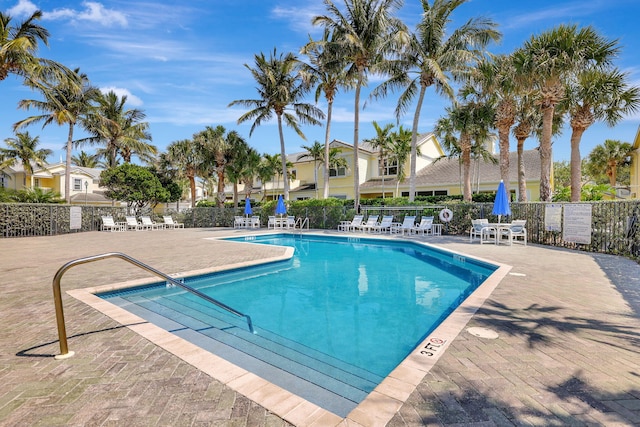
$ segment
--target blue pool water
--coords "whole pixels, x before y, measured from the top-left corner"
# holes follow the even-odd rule
[[[347,401],[339,403],[318,403],[336,413],[347,412],[362,399],[390,372],[471,293],[495,270],[495,266],[414,243],[383,240],[285,234],[228,239],[245,242],[295,247],[292,260],[185,279],[185,283],[243,313],[250,315],[257,333],[250,335],[244,322],[175,287],[159,284],[99,295],[177,334],[198,342],[205,348],[209,347],[249,370],[254,367],[264,375],[275,365],[277,372],[270,374],[282,383],[294,382],[298,377],[313,384],[304,397],[311,400],[324,393]],[[293,385],[294,392],[305,395],[304,386]]]

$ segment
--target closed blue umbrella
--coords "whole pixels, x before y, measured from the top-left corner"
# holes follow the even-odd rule
[[[283,200],[282,195],[279,195],[277,204],[275,209],[275,213],[279,215],[285,215],[286,213],[286,207]]]
[[[510,203],[503,180],[501,180],[497,190],[496,196],[494,202],[493,209],[492,213],[498,216],[498,223],[500,223],[502,215],[511,215]]]
[[[250,200],[251,199],[247,198],[245,200],[245,205],[244,214],[247,216],[252,215],[252,209],[251,205]]]

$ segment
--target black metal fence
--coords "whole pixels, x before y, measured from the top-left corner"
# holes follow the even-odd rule
[[[591,243],[583,244],[563,241],[562,232],[546,230],[545,225],[545,202],[511,203],[512,215],[502,220],[525,219],[529,242],[593,252],[616,254],[638,259],[640,246],[640,200],[623,201],[584,202],[592,206]],[[52,235],[99,230],[101,225],[101,216],[110,215],[117,221],[124,221],[126,209],[122,207],[81,206],[81,228],[71,229],[71,210],[69,205],[21,204],[0,204],[0,236],[5,238]],[[368,206],[361,208],[364,215],[393,215],[395,221],[401,222],[405,215],[434,216],[436,222],[440,222],[438,214],[446,207],[454,213],[451,221],[443,224],[443,233],[451,235],[468,235],[472,218],[487,218],[494,223],[498,219],[491,214],[493,203],[450,203],[438,205],[393,207],[389,206]],[[287,213],[298,218],[307,218],[310,229],[336,229],[341,220],[351,220],[356,213],[353,209],[340,206],[326,207],[296,207],[294,202]],[[243,215],[242,209],[206,207],[191,209],[172,215],[187,227],[232,227],[235,215]],[[264,227],[271,213],[255,207],[253,215],[259,215]]]

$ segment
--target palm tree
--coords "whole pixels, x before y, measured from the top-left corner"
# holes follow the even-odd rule
[[[266,183],[271,180],[276,176],[279,176],[279,169],[281,172],[281,154],[275,154],[273,155],[266,153],[261,157],[263,158],[259,167],[258,175],[263,185],[263,201],[267,194],[266,187]]]
[[[333,103],[339,87],[350,88],[350,82],[345,63],[340,52],[335,51],[336,42],[335,33],[325,29],[322,39],[318,41],[311,41],[301,49],[301,53],[307,55],[309,63],[301,63],[301,75],[308,84],[316,87],[315,96],[316,104],[323,93],[327,103],[327,113],[324,148],[324,157],[328,159],[330,150],[330,134]],[[323,198],[329,198],[329,163],[324,163],[324,191]]]
[[[244,185],[245,194],[245,198],[250,198],[253,187],[254,179],[259,175],[260,169],[260,164],[262,159],[258,151],[253,148],[249,147],[247,151],[244,154],[242,162],[242,167],[239,174],[241,181]]]
[[[640,87],[629,87],[627,83],[628,75],[616,69],[610,70],[602,70],[595,68],[580,73],[575,81],[567,90],[567,97],[569,105],[570,124],[572,129],[571,140],[571,202],[580,201],[582,180],[580,148],[579,147],[583,133],[595,122],[603,119],[609,126],[613,126],[627,114],[636,111],[640,105]]]
[[[98,154],[91,154],[81,151],[78,156],[71,156],[71,163],[76,166],[91,168],[96,168],[98,165]]]
[[[309,158],[313,159],[314,163],[314,179],[315,193],[315,197],[318,198],[318,188],[317,170],[318,168],[317,163],[323,158],[325,150],[326,144],[324,146],[318,141],[314,141],[314,144],[310,146],[304,146],[300,147],[308,151],[298,156],[297,160]],[[328,166],[324,169],[328,170]]]
[[[376,132],[376,137],[362,141],[369,143],[373,148],[378,150],[379,154],[378,167],[378,171],[382,177],[382,197],[385,198],[384,183],[384,179],[388,162],[387,156],[391,148],[392,141],[391,137],[392,135],[391,131],[395,125],[391,124],[388,124],[382,127],[375,121],[371,122]]]
[[[214,168],[217,174],[217,181],[219,186],[220,181],[233,183],[233,195],[234,207],[238,208],[238,183],[245,183],[245,198],[250,196],[253,185],[253,179],[257,172],[257,168],[261,159],[259,153],[254,149],[250,147],[246,141],[236,131],[230,131],[223,139],[223,144],[217,147],[224,150],[214,155]],[[222,195],[218,198],[224,202],[224,188],[222,188]],[[222,168],[218,168],[218,164],[222,165]]]
[[[216,174],[217,188],[217,193],[216,202],[219,207],[224,206],[225,197],[224,190],[227,164],[231,163],[234,152],[243,142],[246,146],[246,141],[235,131],[227,131],[222,125],[214,127],[208,126],[202,131],[194,135],[194,141],[200,145],[202,151],[206,158],[206,162],[209,166],[209,173]]]
[[[40,60],[34,55],[37,51],[39,41],[48,46],[49,32],[44,28],[34,23],[42,17],[42,12],[38,10],[33,13],[28,19],[16,26],[12,26],[12,17],[4,12],[0,12],[0,81],[4,80],[11,73],[25,77],[29,77],[38,66]]]
[[[510,56],[500,55],[490,60],[482,61],[478,66],[473,76],[473,80],[480,86],[483,94],[495,102],[495,111],[494,126],[498,132],[500,160],[500,175],[508,195],[510,192],[509,165],[510,155],[510,131],[516,120],[518,89],[516,85],[515,72]]]
[[[158,149],[150,143],[151,135],[148,130],[149,124],[143,121],[146,116],[142,110],[125,108],[127,96],[119,97],[113,90],[105,94],[100,94],[97,99],[97,105],[93,113],[83,119],[83,126],[92,136],[76,141],[77,144],[103,145],[104,149],[103,155],[109,165],[116,164],[119,155],[126,164],[130,162],[134,154],[143,161],[151,163]]]
[[[399,184],[403,182],[406,178],[406,174],[405,165],[408,158],[410,157],[411,149],[412,131],[400,125],[397,131],[392,133],[391,138],[390,154],[392,159],[396,162],[397,166],[396,185],[396,192],[395,197],[399,197]],[[421,155],[419,148],[417,150],[417,155]]]
[[[404,25],[396,18],[391,15],[393,11],[398,9],[403,3],[399,0],[345,0],[345,14],[330,0],[324,0],[328,14],[314,17],[312,21],[313,25],[321,25],[336,35],[333,49],[340,51],[348,65],[347,75],[355,81],[354,120],[354,140],[353,144],[354,156],[353,166],[354,184],[354,207],[358,210],[360,197],[359,186],[359,129],[360,95],[362,87],[366,85],[369,72],[384,69],[385,55],[400,47],[406,39],[406,33]]]
[[[601,173],[604,171],[609,178],[609,183],[611,187],[615,187],[617,183],[617,173],[619,167],[630,162],[630,158],[633,148],[631,144],[622,142],[618,140],[612,140],[606,139],[603,145],[598,145],[592,150],[588,157],[588,163],[590,168]]]
[[[0,148],[0,171],[7,167],[11,167],[15,165],[18,160],[22,163],[26,176],[31,175],[30,186],[33,189],[33,166],[34,164],[46,170],[46,157],[52,154],[52,150],[38,148],[39,141],[39,137],[33,137],[27,132],[17,132],[15,138],[8,138],[4,140],[8,148]]]
[[[190,186],[192,208],[194,208],[196,203],[196,186],[195,179],[202,169],[204,160],[199,145],[192,140],[185,139],[173,142],[167,147],[167,151],[163,158],[166,163],[172,165],[178,173],[178,176],[188,179]]]
[[[249,120],[254,120],[249,135],[263,122],[271,119],[275,113],[277,119],[281,150],[282,174],[284,178],[284,199],[289,200],[289,186],[287,174],[287,160],[282,122],[292,128],[303,139],[307,140],[298,123],[316,125],[320,124],[319,119],[324,119],[324,115],[321,110],[310,104],[301,102],[308,89],[308,85],[304,84],[296,70],[298,63],[296,56],[290,53],[278,56],[275,47],[273,52],[268,60],[263,53],[255,56],[255,69],[245,64],[252,74],[258,85],[259,99],[239,100],[231,102],[228,106],[241,105],[252,109],[237,120],[239,124]],[[287,110],[292,108],[293,114]]]
[[[418,24],[415,33],[411,34],[407,48],[399,51],[399,59],[392,64],[392,77],[373,91],[372,96],[385,96],[389,89],[404,88],[396,106],[396,116],[399,120],[412,104],[416,94],[418,95],[413,119],[409,187],[409,200],[413,201],[415,197],[415,180],[416,174],[418,126],[426,91],[429,87],[434,86],[437,93],[454,101],[454,91],[451,85],[453,80],[463,79],[467,74],[472,63],[479,58],[490,41],[501,39],[501,34],[495,29],[497,25],[489,19],[481,18],[471,19],[461,26],[451,31],[448,27],[452,20],[451,16],[456,9],[469,0],[434,0],[432,5],[426,0],[421,0],[423,10],[422,19]]]
[[[522,85],[530,87],[536,91],[538,107],[542,113],[542,129],[539,146],[541,165],[540,201],[551,201],[552,194],[550,177],[552,164],[551,143],[556,106],[566,97],[565,84],[570,77],[593,66],[607,66],[618,51],[616,43],[603,39],[591,26],[579,29],[574,25],[562,25],[536,36],[525,42],[524,46],[513,53],[513,57],[516,76]]]
[[[524,160],[524,143],[534,130],[540,127],[541,121],[541,117],[539,112],[533,104],[531,97],[523,94],[518,99],[516,105],[516,125],[512,131],[517,142],[518,184],[518,202],[527,202],[526,175]]]
[[[486,104],[473,102],[446,108],[447,115],[437,121],[435,132],[442,141],[446,149],[451,152],[459,153],[463,169],[463,199],[467,202],[472,202],[471,179],[470,171],[473,152],[482,151],[477,148],[482,146],[489,136],[488,130],[495,114],[492,108]]]
[[[70,203],[71,199],[71,164],[74,130],[75,125],[89,115],[92,109],[92,103],[99,95],[98,89],[92,87],[86,74],[80,73],[79,69],[75,69],[66,79],[42,82],[35,87],[43,94],[44,101],[36,100],[22,100],[18,103],[19,107],[28,110],[32,107],[44,113],[44,114],[29,117],[14,124],[14,130],[36,123],[43,122],[43,128],[52,123],[60,125],[67,124],[69,128],[66,146],[65,195],[66,203]],[[76,85],[77,80],[81,82],[80,86]]]

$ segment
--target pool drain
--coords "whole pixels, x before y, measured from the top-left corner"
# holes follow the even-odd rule
[[[471,328],[467,328],[467,332],[477,337],[489,339],[496,339],[500,336],[499,335],[496,331],[486,328],[478,327],[469,327]]]

